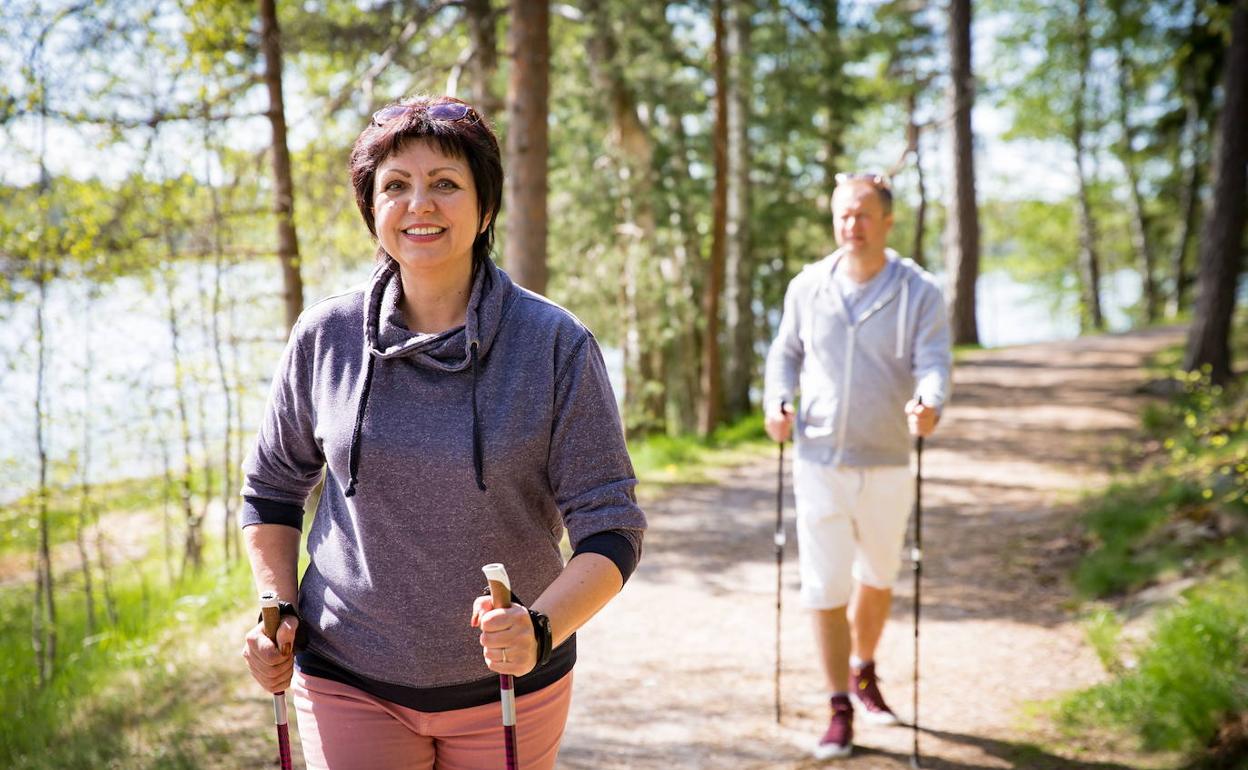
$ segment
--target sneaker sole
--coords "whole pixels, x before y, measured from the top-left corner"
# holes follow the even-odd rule
[[[851,694],[851,698],[853,702],[857,707],[855,715],[863,720],[875,725],[889,726],[901,724],[900,720],[894,713],[890,712],[873,711],[868,708],[866,704],[855,695]]]
[[[815,758],[821,760],[840,758],[845,758],[851,755],[853,747],[852,743],[844,746],[840,746],[833,744],[820,744],[814,747],[812,753]]]

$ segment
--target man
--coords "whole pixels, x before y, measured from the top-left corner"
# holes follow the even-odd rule
[[[874,656],[889,610],[913,497],[909,468],[910,435],[927,436],[933,432],[950,389],[950,340],[942,294],[931,274],[885,247],[893,223],[891,190],[883,176],[839,174],[831,201],[837,251],[806,268],[789,283],[780,328],[767,356],[764,401],[766,431],[775,441],[787,440],[794,422],[794,395],[800,391],[794,469],[802,605],[813,611],[815,631],[832,712],[828,729],[814,750],[819,759],[850,755],[855,702],[868,722],[897,724],[878,687]]]

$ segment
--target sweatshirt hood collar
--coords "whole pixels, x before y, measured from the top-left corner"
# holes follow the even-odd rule
[[[419,365],[432,369],[448,372],[462,371],[471,365],[473,341],[478,345],[477,356],[485,358],[498,332],[504,314],[514,295],[514,287],[510,278],[489,259],[475,270],[463,325],[435,334],[414,333],[405,326],[401,309],[402,287],[397,262],[388,258],[375,269],[368,283],[364,329],[366,348],[377,359],[406,358]]]

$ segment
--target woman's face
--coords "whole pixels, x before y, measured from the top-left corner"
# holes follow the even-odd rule
[[[375,176],[372,202],[378,239],[382,247],[407,271],[418,273],[463,269],[471,264],[473,242],[489,223],[479,218],[477,194],[473,177],[465,160],[443,154],[430,142],[416,141],[380,162]]]

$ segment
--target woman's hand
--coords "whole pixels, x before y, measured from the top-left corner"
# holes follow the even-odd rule
[[[276,634],[277,642],[276,646],[264,633],[263,623],[257,623],[246,635],[242,655],[247,662],[252,676],[263,688],[272,693],[281,692],[288,688],[293,674],[293,644],[299,620],[293,616],[287,616],[282,618]]]
[[[498,673],[518,676],[526,674],[535,668],[537,661],[537,642],[532,623],[526,608],[516,603],[505,609],[495,609],[489,596],[482,596],[475,600],[470,625],[481,629],[480,642],[487,668]]]

